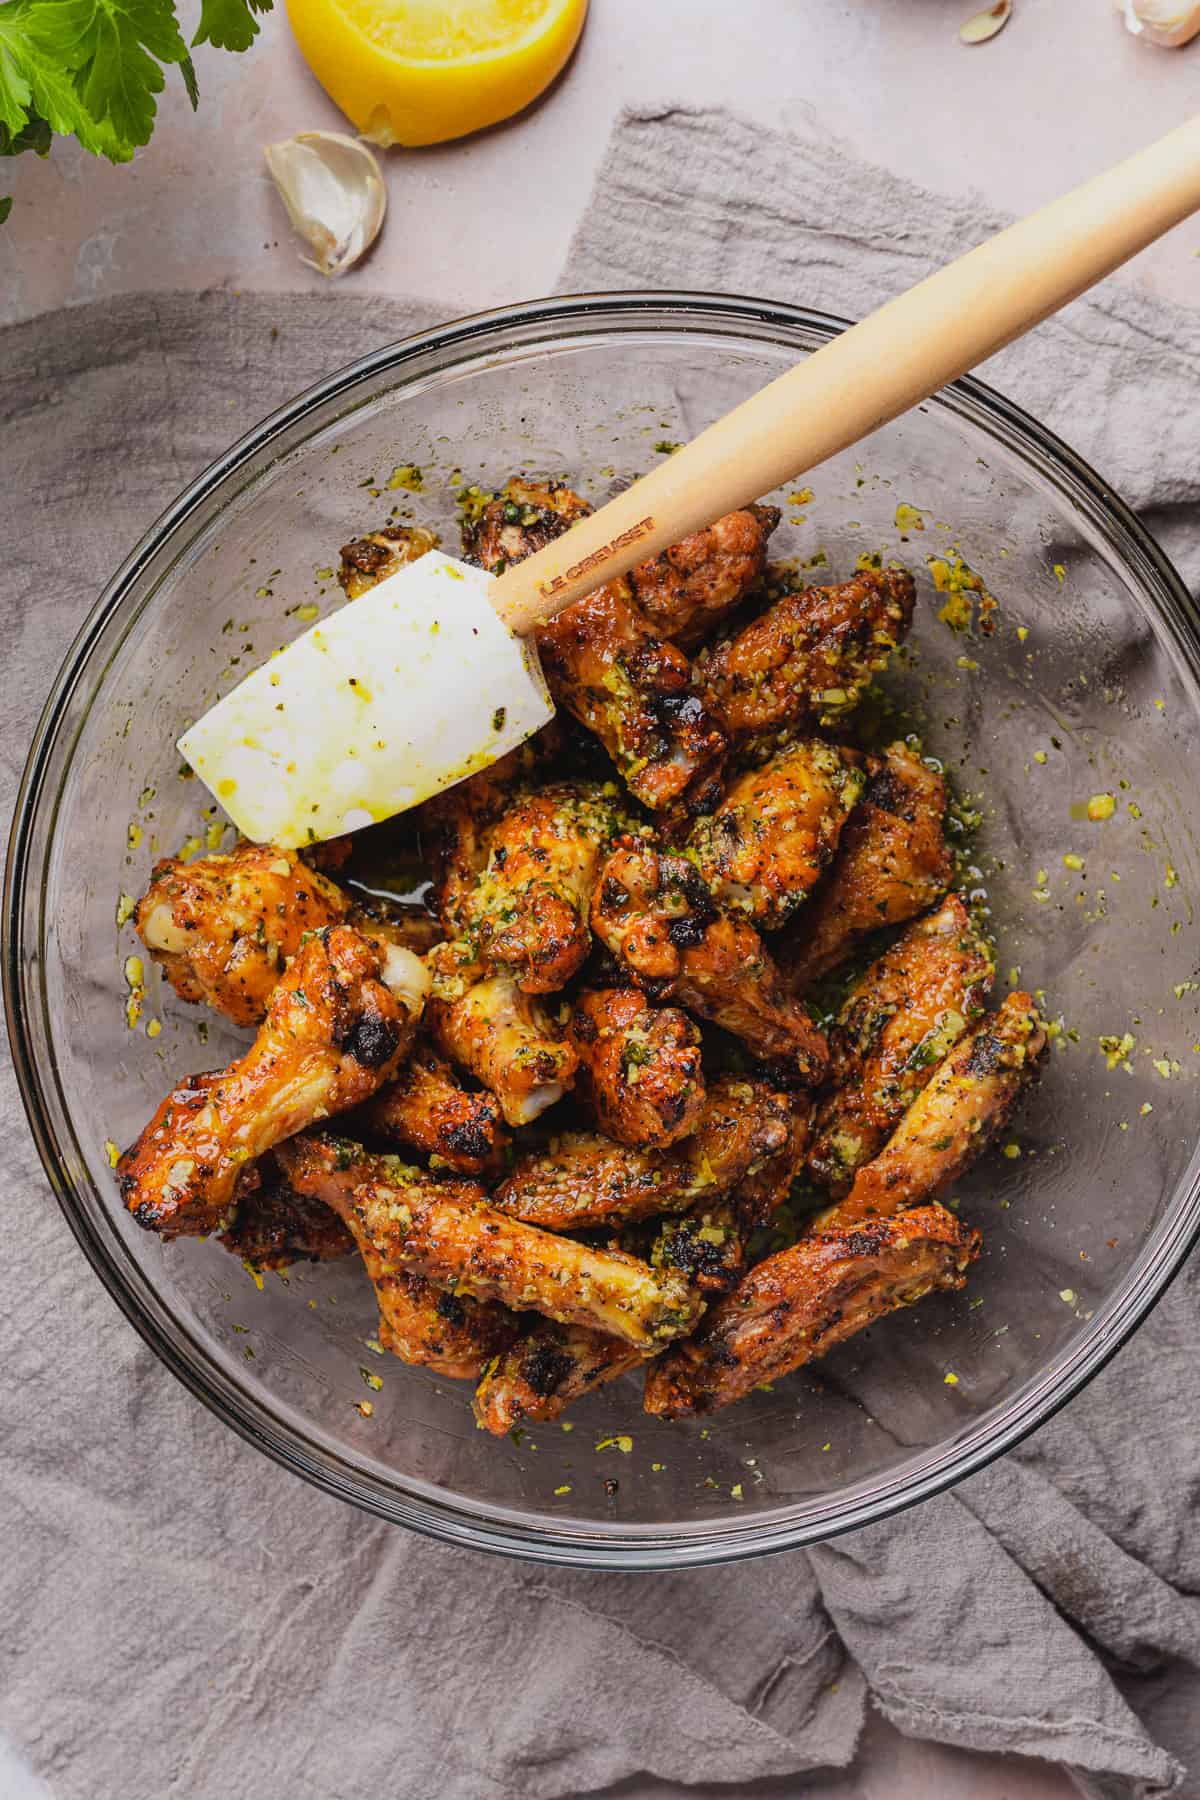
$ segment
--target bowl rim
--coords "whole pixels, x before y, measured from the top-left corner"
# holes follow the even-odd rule
[[[342,1456],[307,1442],[268,1405],[231,1381],[196,1341],[158,1305],[150,1283],[123,1252],[114,1232],[103,1237],[77,1201],[35,1059],[28,1022],[30,973],[37,960],[26,941],[24,910],[35,828],[52,752],[89,654],[151,558],[222,483],[312,409],[430,352],[468,348],[478,339],[532,327],[633,329],[641,315],[670,313],[669,329],[756,327],[833,337],[851,322],[818,310],[748,296],[702,291],[634,290],[544,298],[476,313],[388,344],[344,366],[269,414],[196,477],[148,529],[98,597],[62,661],[36,727],[17,791],[5,869],[2,954],[6,1025],[21,1097],[43,1168],[70,1228],[94,1270],[134,1329],[191,1393],[243,1438],[291,1472],[368,1512],[452,1544],[566,1566],[648,1571],[708,1565],[820,1542],[887,1517],[938,1494],[1004,1454],[1055,1414],[1097,1374],[1146,1318],[1200,1238],[1200,1173],[1193,1162],[1190,1186],[1158,1223],[1123,1278],[1085,1326],[1012,1402],[993,1408],[965,1431],[966,1443],[929,1447],[924,1470],[883,1476],[871,1493],[848,1505],[832,1494],[816,1518],[770,1517],[681,1527],[563,1524],[505,1507],[463,1502],[427,1484],[383,1483]],[[1200,613],[1170,560],[1112,487],[1058,437],[987,384],[965,376],[925,403],[966,417],[1040,471],[1119,546],[1200,681]],[[62,1116],[73,1138],[70,1109],[59,1087]]]

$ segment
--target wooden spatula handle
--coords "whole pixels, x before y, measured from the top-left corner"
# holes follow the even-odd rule
[[[1000,233],[832,340],[714,424],[568,533],[499,577],[492,593],[497,609],[515,631],[524,635],[576,599],[703,525],[802,474],[921,401],[1065,305],[1200,207],[1200,116],[1124,162]]]

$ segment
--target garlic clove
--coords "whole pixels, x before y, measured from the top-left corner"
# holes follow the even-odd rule
[[[1200,33],[1200,5],[1193,0],[1114,0],[1115,10],[1122,16],[1129,31],[1149,43],[1165,47],[1181,47]]]
[[[973,45],[988,41],[1001,31],[1012,15],[1012,0],[996,0],[996,3],[967,19],[959,29],[959,38],[964,44]]]
[[[295,230],[315,253],[301,260],[329,277],[344,274],[365,254],[379,233],[386,211],[386,188],[376,156],[365,144],[345,134],[318,130],[302,133],[264,148],[265,162]]]

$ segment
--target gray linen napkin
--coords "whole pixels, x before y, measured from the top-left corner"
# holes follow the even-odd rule
[[[1067,1765],[1084,1792],[1109,1799],[1196,1791],[1200,1773],[1200,1591],[1197,1277],[1187,1272],[1137,1339],[1067,1412],[1002,1464],[914,1513],[813,1552],[724,1570],[648,1579],[508,1565],[428,1543],[356,1514],[279,1472],[201,1410],[144,1348],[88,1273],[45,1187],[5,1069],[0,1114],[8,1126],[8,1198],[0,1218],[4,1455],[0,1463],[0,1720],[64,1800],[121,1792],[131,1800],[256,1794],[350,1800],[376,1788],[462,1800],[555,1800],[619,1786],[622,1795],[829,1791],[822,1774],[851,1761],[869,1693],[903,1731],[970,1747],[1022,1751]],[[267,409],[353,355],[428,322],[416,307],[338,297],[168,296],[104,303],[7,329],[0,344],[2,612],[9,654],[0,702],[0,776],[10,797],[41,696],[104,576],[180,485]],[[919,193],[833,151],[678,109],[622,121],[565,278],[568,286],[693,285],[782,294],[853,313],[991,228],[990,218]],[[1184,544],[1200,494],[1194,431],[1175,405],[1200,376],[1200,321],[1114,289],[1074,310],[1064,348],[1010,352],[1000,382],[1054,421],[1053,390],[1073,387],[1070,436]],[[1112,417],[1127,383],[1139,389],[1120,430],[1088,443],[1079,421]],[[660,203],[666,166],[674,204]]]

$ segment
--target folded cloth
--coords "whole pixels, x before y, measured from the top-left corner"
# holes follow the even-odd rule
[[[1107,1799],[1186,1792],[1185,1764],[1200,1772],[1200,1550],[1195,1531],[1200,1439],[1195,1429],[1200,1308],[1195,1274],[1185,1273],[1144,1330],[1082,1397],[1005,1462],[915,1512],[805,1554],[653,1578],[527,1567],[442,1547],[378,1523],[287,1477],[199,1408],[130,1330],[85,1268],[42,1179],[7,1070],[0,1098],[9,1147],[0,1316],[5,1456],[0,1461],[0,1721],[62,1800],[244,1794],[354,1800],[373,1789],[452,1800],[556,1800],[614,1788],[624,1795],[817,1791],[853,1758],[869,1695],[904,1732],[969,1747],[1018,1751],[1063,1763],[1084,1792]],[[0,507],[8,668],[0,703],[0,776],[10,796],[43,693],[102,580],[173,493],[265,410],[354,355],[430,322],[418,308],[385,301],[220,294],[109,301],[6,329],[0,349],[0,414],[8,457]],[[992,228],[989,217],[918,192],[823,145],[772,135],[727,116],[672,110],[620,122],[564,286],[684,285],[764,292],[855,313]],[[1183,544],[1199,498],[1195,434],[1180,409],[1200,373],[1200,321],[1112,286],[1057,327],[1076,346],[1041,358],[1027,389],[1019,348],[996,378],[1017,397],[1072,391],[1070,437]],[[1125,383],[1138,388],[1121,433],[1089,444],[1079,424],[1117,404]],[[672,206],[661,205],[661,168],[671,167]]]

